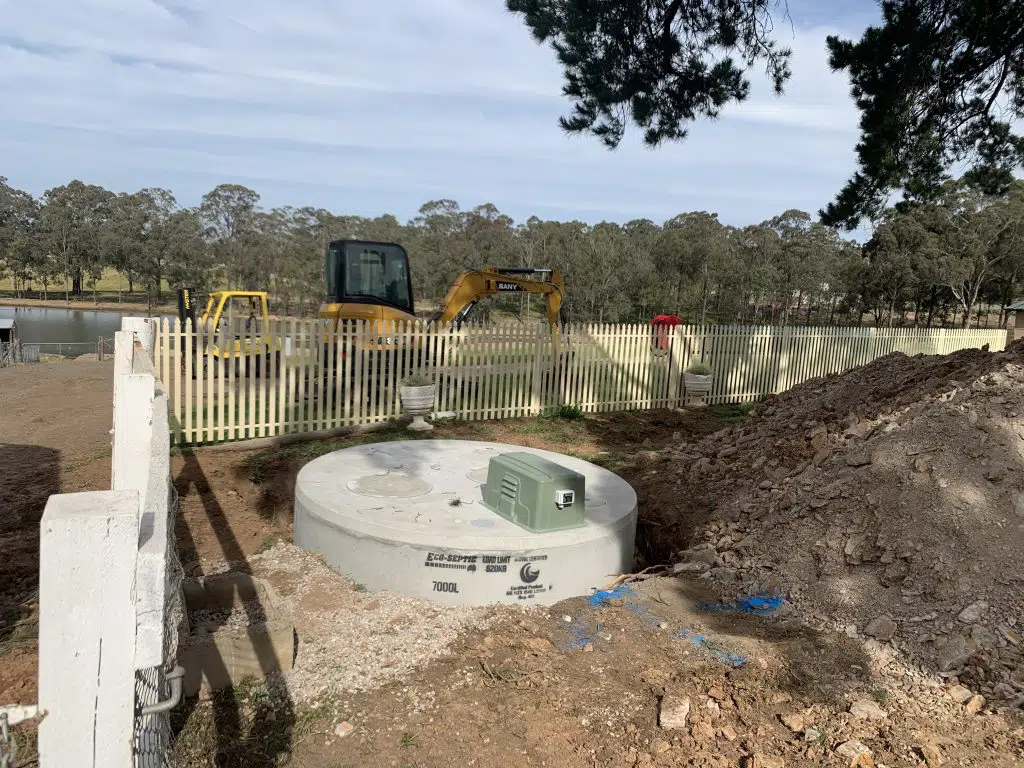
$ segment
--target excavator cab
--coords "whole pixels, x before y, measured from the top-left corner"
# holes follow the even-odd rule
[[[328,245],[325,258],[325,273],[328,299],[320,306],[319,317],[330,320],[372,320],[385,322],[415,319],[411,277],[408,256],[404,248],[398,244],[357,240],[337,240]]]

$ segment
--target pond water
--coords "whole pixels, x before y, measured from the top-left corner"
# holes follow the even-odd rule
[[[0,318],[13,318],[17,323],[20,339],[23,344],[41,344],[41,352],[48,354],[60,354],[74,356],[84,353],[94,353],[97,340],[101,336],[111,341],[115,332],[120,330],[122,316],[139,316],[145,313],[133,312],[115,312],[52,308],[0,306]]]

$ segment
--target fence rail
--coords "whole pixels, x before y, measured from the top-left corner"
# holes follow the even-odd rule
[[[748,402],[781,392],[809,378],[845,371],[892,352],[942,354],[968,347],[1004,348],[1006,332],[999,330],[677,326],[656,340],[649,325],[580,324],[553,333],[543,324],[451,328],[399,322],[383,328],[368,322],[347,322],[335,328],[319,320],[285,318],[271,321],[254,335],[240,327],[212,331],[163,318],[158,324],[155,364],[168,393],[171,433],[176,444],[199,444],[304,432],[391,420],[401,413],[398,388],[405,375],[420,372],[436,384],[435,411],[470,420],[533,416],[562,405],[576,405],[586,412],[675,407],[683,402],[683,372],[692,362],[705,361],[714,371],[709,404]]]

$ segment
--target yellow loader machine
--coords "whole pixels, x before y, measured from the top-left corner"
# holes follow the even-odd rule
[[[278,341],[267,333],[269,318],[268,293],[260,291],[217,291],[209,294],[202,314],[196,318],[196,297],[191,289],[178,290],[178,314],[183,326],[186,320],[191,320],[194,328],[202,327],[205,335],[203,349],[199,351],[197,341],[193,339],[191,353],[193,357],[193,375],[202,375],[210,364],[225,366],[235,365],[236,376],[245,376],[251,373],[258,376],[266,369],[269,357],[273,355],[279,360],[280,352]],[[250,363],[255,359],[255,370],[250,372]]]

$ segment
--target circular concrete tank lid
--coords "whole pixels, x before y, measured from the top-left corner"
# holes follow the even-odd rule
[[[348,489],[362,495],[371,497],[396,499],[409,498],[425,495],[432,490],[432,485],[418,478],[403,474],[395,474],[387,473],[364,475],[353,479],[347,485]]]
[[[357,535],[416,546],[434,546],[445,550],[504,551],[605,540],[610,531],[624,525],[636,514],[636,493],[622,478],[590,462],[548,451],[519,446],[471,441],[424,439],[352,447],[321,456],[302,467],[296,480],[296,506],[338,528]],[[524,450],[549,459],[587,477],[585,523],[582,528],[538,534],[531,533],[494,513],[482,501],[488,459],[501,453]]]

